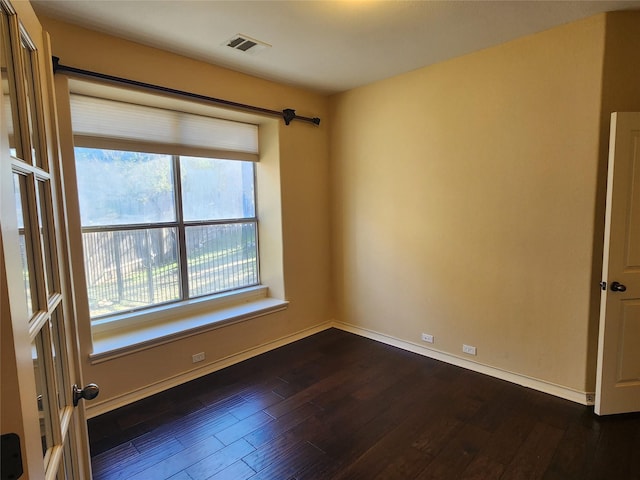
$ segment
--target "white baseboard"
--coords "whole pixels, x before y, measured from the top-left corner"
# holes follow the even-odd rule
[[[87,418],[92,418],[118,408],[227,367],[261,354],[307,337],[333,327],[389,345],[421,355],[484,374],[584,405],[593,405],[594,394],[590,392],[582,392],[534,378],[474,362],[454,355],[426,347],[385,334],[346,323],[334,321],[329,321],[321,324],[229,356],[204,366],[112,398],[101,402],[93,402],[87,406],[85,412]]]
[[[214,362],[161,381],[112,398],[101,402],[92,401],[86,408],[85,413],[87,418],[92,418],[118,408],[206,375],[264,353],[328,329],[334,326],[333,322],[330,321],[260,345],[226,357]]]
[[[584,405],[594,405],[594,393],[578,391],[559,385],[475,362],[431,348],[427,348],[422,345],[399,339],[395,337],[350,324],[334,321],[332,325],[333,327],[418,354],[503,380]]]

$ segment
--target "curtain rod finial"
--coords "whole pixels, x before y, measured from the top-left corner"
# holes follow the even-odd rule
[[[52,56],[53,73],[54,72],[55,74],[57,70],[59,65],[60,58],[56,56]]]
[[[289,125],[292,120],[295,119],[296,115],[295,110],[291,109],[284,109],[283,112],[283,118],[285,122],[286,125]]]

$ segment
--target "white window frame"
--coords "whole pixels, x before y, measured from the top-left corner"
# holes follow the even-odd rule
[[[161,301],[142,306],[127,309],[117,312],[91,316],[91,320],[94,325],[100,320],[109,317],[124,318],[157,307],[183,304],[187,301],[200,298],[207,299],[215,299],[218,295],[244,291],[260,285],[259,258],[260,260],[258,230],[257,205],[255,191],[255,165],[252,161],[252,182],[254,215],[250,217],[231,218],[210,220],[185,220],[183,212],[181,166],[180,155],[171,155],[171,162],[174,208],[176,217],[174,221],[147,223],[118,224],[94,226],[82,225],[83,245],[86,255],[87,243],[87,238],[85,234],[98,233],[156,230],[163,228],[172,228],[176,230],[178,291],[179,298],[173,300]],[[187,230],[191,227],[210,226],[241,225],[252,224],[255,241],[256,264],[255,269],[255,281],[238,287],[232,287],[202,294],[193,294],[189,284],[187,249]],[[91,288],[87,274],[87,291]],[[214,159],[219,160],[236,162],[238,160]],[[85,272],[87,269],[87,259],[85,254]],[[102,150],[98,146],[91,149]]]
[[[245,321],[287,309],[289,304],[285,293],[282,218],[282,200],[280,192],[280,124],[279,120],[184,100],[164,97],[139,91],[132,91],[56,74],[56,90],[62,155],[69,163],[73,163],[73,137],[71,125],[70,98],[71,92],[126,101],[143,98],[150,105],[207,115],[212,114],[219,117],[258,125],[261,150],[255,167],[258,227],[260,242],[260,269],[261,285],[208,298],[193,299],[169,306],[156,307],[129,315],[108,317],[95,322],[89,327],[80,325],[81,332],[86,328],[91,341],[88,352],[92,364],[98,363],[210,330]],[[85,289],[82,251],[71,251],[76,288]],[[72,242],[81,243],[81,229],[76,196],[72,195],[70,201],[71,210],[77,212],[69,225]],[[88,320],[88,301],[81,291],[76,293],[78,313]],[[75,189],[75,170],[69,167],[65,176],[66,188]]]

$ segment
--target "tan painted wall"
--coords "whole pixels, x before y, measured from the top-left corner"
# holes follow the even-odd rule
[[[591,372],[587,373],[591,325],[598,320],[589,306],[597,290],[592,278],[593,257],[596,228],[594,224],[600,140],[600,101],[605,33],[604,14],[340,94],[332,98],[331,155],[337,320],[419,344],[421,331],[435,335],[434,349],[462,357],[462,343],[477,346],[477,357],[464,357],[490,366],[583,392],[590,384]]]
[[[330,112],[326,98],[44,18],[44,25],[51,32],[54,53],[64,64],[275,109],[294,107],[302,115],[323,117],[320,129],[299,124],[280,128],[282,222],[286,295],[292,303],[287,311],[98,365],[83,364],[85,380],[100,382],[107,399],[191,370],[190,353],[206,350],[210,361],[289,335],[332,318],[418,344],[421,331],[435,335],[437,350],[460,356],[462,342],[478,347],[477,362],[580,391],[593,391],[603,211],[603,189],[609,110],[638,110],[637,53],[637,20],[626,14],[601,15],[338,95],[332,98]],[[84,357],[91,347],[87,328],[81,339]],[[333,261],[329,253],[329,227],[333,228]],[[332,308],[331,271],[336,305]],[[329,185],[333,200],[329,209]]]
[[[86,357],[92,350],[87,318],[79,318],[84,381],[101,384],[101,402],[179,376],[193,369],[191,354],[205,351],[207,364],[321,324],[331,319],[329,232],[328,161],[327,98],[313,93],[241,74],[176,55],[48,19],[43,17],[43,25],[51,35],[53,53],[66,65],[271,109],[295,108],[299,115],[322,117],[323,123],[320,127],[294,122],[289,127],[279,126],[280,178],[281,187],[283,260],[285,296],[291,303],[287,310],[191,337],[92,366]],[[78,220],[72,207],[70,222],[77,224]]]
[[[640,10],[630,12],[613,12],[606,15],[606,44],[603,83],[603,114],[608,120],[610,112],[617,111],[640,111],[640,64],[638,60],[640,56]]]

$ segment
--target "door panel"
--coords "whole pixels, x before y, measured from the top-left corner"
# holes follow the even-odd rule
[[[622,301],[623,309],[619,337],[620,338],[619,347],[617,375],[617,385],[622,385],[627,384],[631,386],[640,379],[640,349],[637,342],[640,337],[640,301]]]
[[[52,98],[52,75],[40,77],[43,70],[51,70],[50,55],[47,38],[28,2],[19,2],[14,6],[7,0],[0,0],[2,31],[0,54],[2,65],[2,95],[0,106],[3,116],[0,139],[0,177],[1,231],[2,283],[6,285],[7,294],[0,299],[3,313],[2,347],[9,346],[14,357],[9,363],[11,385],[6,384],[3,376],[2,395],[2,429],[8,423],[21,436],[23,460],[27,478],[65,479],[90,478],[86,428],[83,412],[73,407],[71,392],[79,373],[76,354],[68,348],[76,344],[74,319],[67,314],[73,311],[66,285],[68,273],[59,269],[67,263],[61,239],[63,211],[55,190],[58,185],[56,166],[60,164],[53,139],[55,135],[54,105],[43,100]],[[19,418],[19,422],[4,422],[8,414]],[[48,79],[48,86],[41,83],[42,77]],[[8,336],[12,343],[5,343]]]
[[[601,415],[636,411],[640,411],[640,171],[640,113],[613,113],[611,127],[603,268],[603,290],[601,296],[601,306],[595,412]]]

